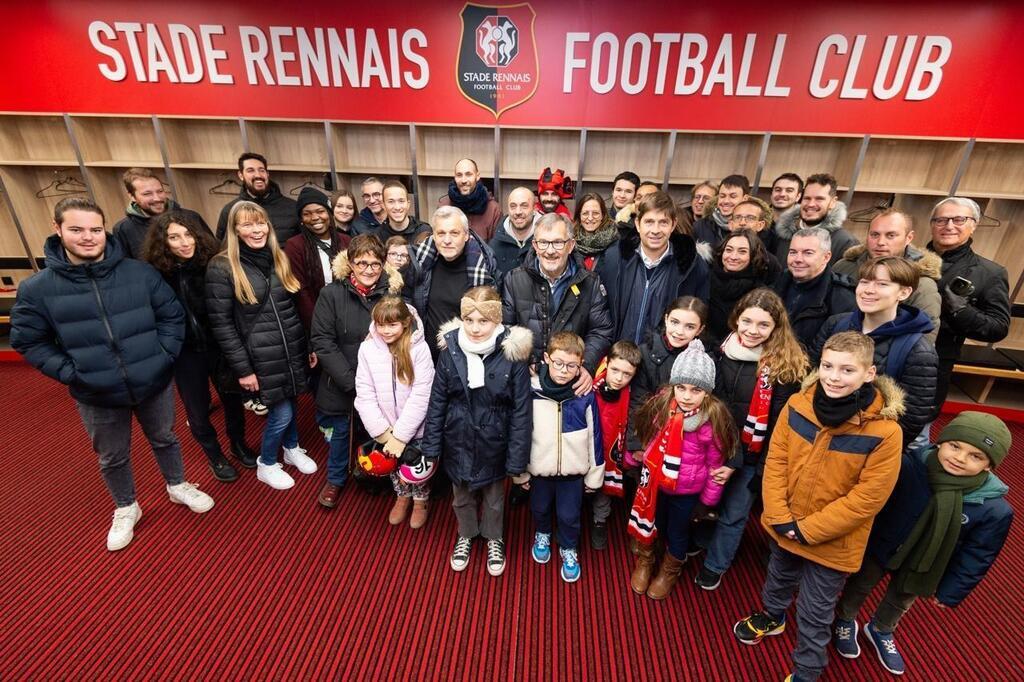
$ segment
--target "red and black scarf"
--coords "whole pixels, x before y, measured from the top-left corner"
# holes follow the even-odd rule
[[[759,368],[758,374],[742,433],[742,441],[749,453],[761,453],[768,430],[768,423],[774,386],[769,377],[770,373],[767,365],[763,364]]]
[[[597,369],[596,377],[593,387],[596,396],[602,431],[602,441],[604,449],[605,470],[602,491],[609,496],[623,497],[623,476],[621,466],[622,454],[625,450],[625,440],[630,394],[628,385],[618,392],[618,398],[614,401],[606,399],[604,390],[607,368],[607,358],[605,358]]]
[[[685,419],[696,414],[698,409],[684,414],[675,403],[672,414],[658,436],[652,440],[645,453],[641,473],[639,485],[631,511],[627,530],[639,543],[652,544],[656,537],[655,516],[659,491],[672,492],[676,486],[683,447],[684,433],[683,429]]]

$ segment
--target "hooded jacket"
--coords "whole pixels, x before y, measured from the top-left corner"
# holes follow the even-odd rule
[[[132,200],[127,209],[125,217],[115,224],[112,231],[114,237],[120,244],[125,257],[143,260],[143,248],[153,216],[146,213]],[[183,212],[203,228],[209,230],[209,226],[198,212],[183,208],[171,199],[167,199],[167,211],[176,210]]]
[[[226,204],[221,211],[218,219],[216,235],[217,239],[223,242],[226,233],[228,217],[232,207],[239,201],[251,201],[261,206],[268,214],[279,246],[283,247],[287,240],[299,233],[300,222],[297,213],[297,205],[295,200],[283,195],[278,185],[274,181],[269,181],[267,191],[263,196],[255,197],[250,194],[244,185],[240,191],[239,196]]]
[[[494,236],[487,244],[494,254],[498,279],[502,280],[507,273],[523,264],[526,257],[533,251],[532,246],[533,237],[532,233],[521,245],[507,232],[508,216],[502,216]]]
[[[423,335],[423,326],[413,308],[409,306],[415,320],[410,350],[414,375],[413,383],[409,386],[398,380],[393,356],[388,345],[380,336],[372,322],[366,339],[359,347],[356,372],[356,393],[354,405],[368,434],[375,439],[390,428],[394,437],[405,444],[422,437],[434,375],[434,364]]]
[[[458,332],[462,325],[461,320],[455,319],[441,326],[438,341],[440,349],[421,447],[424,456],[433,459],[441,458],[447,474],[453,482],[476,490],[508,476],[519,475],[526,471],[530,456],[531,434],[533,430],[532,401],[528,363],[533,345],[530,330],[519,326],[508,327],[496,341],[496,350],[483,358],[485,386],[469,390],[467,358],[458,341]]]
[[[577,268],[569,281],[565,294],[556,310],[551,308],[551,287],[546,277],[540,273],[537,254],[531,253],[524,264],[505,275],[502,288],[504,325],[518,324],[528,328],[533,334],[533,362],[541,361],[547,343],[553,334],[562,331],[571,331],[583,338],[585,345],[583,364],[592,376],[613,341],[613,322],[607,306],[605,291],[597,275],[585,269],[578,255],[570,254]]]
[[[1013,510],[1005,498],[1010,489],[994,474],[990,473],[985,483],[976,490],[964,495],[960,532],[955,548],[935,594],[940,603],[952,607],[959,605],[984,577],[996,559],[1006,541],[1013,518]],[[925,461],[935,446],[904,453],[897,484],[887,503],[876,519],[868,545],[867,554],[884,567],[910,535],[933,494],[929,483]]]
[[[293,273],[300,282],[301,288],[295,295],[297,308],[304,327],[307,331],[311,329],[313,314],[319,294],[326,284],[319,254],[319,247],[312,242],[320,239],[308,232],[305,227],[300,227],[300,232],[284,244],[284,250],[289,260]],[[346,248],[351,238],[335,229],[331,229],[329,233],[331,237],[331,250],[336,255],[332,259],[332,273],[334,268],[333,264],[341,250]]]
[[[380,227],[381,223],[372,212],[369,208],[363,208],[353,219],[351,225],[351,235],[356,236],[362,234],[371,233],[376,234],[376,230]]]
[[[918,286],[905,303],[926,313],[933,325],[933,329],[926,334],[927,340],[934,344],[940,329],[941,298],[936,284],[941,277],[942,261],[938,255],[929,251],[922,251],[911,245],[906,248],[903,257],[918,267],[920,278]],[[861,265],[871,259],[871,254],[862,243],[847,249],[843,257],[833,265],[833,271],[848,277],[855,283],[858,279]]]
[[[858,245],[858,241],[854,236],[844,229],[843,225],[847,218],[848,212],[846,205],[841,201],[837,201],[835,206],[827,214],[822,222],[812,227],[822,228],[829,232],[831,237],[831,258],[829,264],[832,265],[841,259],[849,248]],[[784,264],[788,262],[788,253],[791,239],[796,232],[804,226],[800,216],[800,205],[798,204],[780,214],[774,227],[777,238],[775,246],[775,254],[780,263]]]
[[[604,452],[600,417],[594,392],[560,401],[545,396],[541,390],[539,378],[534,377],[531,383],[533,391],[533,419],[532,442],[528,471],[531,476],[551,477],[560,476],[583,476],[586,489],[598,490],[602,487],[604,475]]]
[[[779,416],[772,435],[763,476],[762,495],[764,506],[762,524],[770,537],[784,550],[835,570],[850,573],[859,570],[875,517],[889,498],[898,477],[902,447],[900,430],[896,421],[903,412],[903,392],[890,378],[881,375],[875,379],[876,395],[871,404],[837,427],[825,427],[817,420],[812,402],[819,375],[815,371],[804,380],[800,391],[791,398]],[[775,532],[774,526],[795,523],[802,541],[790,539]]]
[[[355,382],[359,347],[366,338],[370,327],[372,307],[386,294],[400,296],[404,280],[394,267],[385,262],[384,271],[374,287],[365,298],[358,293],[350,280],[351,268],[346,251],[341,251],[332,262],[334,281],[322,289],[313,314],[311,332],[311,345],[323,373],[317,386],[316,404],[320,411],[329,415],[347,415],[351,411],[355,394]]]
[[[802,285],[793,279],[789,271],[784,272],[776,281],[774,288],[785,303],[793,331],[800,343],[806,348],[810,348],[819,330],[826,320],[833,315],[851,312],[857,309],[854,285],[848,278],[832,272],[830,267],[826,267],[822,274],[814,280],[806,284],[807,288],[801,295],[801,303],[797,308],[793,308],[788,301],[788,296]]]
[[[899,420],[903,435],[904,447],[908,447],[930,420],[934,410],[938,371],[938,357],[933,346],[924,336],[931,328],[931,322],[925,312],[900,304],[896,319],[871,331],[868,335],[875,342],[874,361],[878,373],[890,376],[905,393],[905,410]],[[861,331],[863,324],[863,313],[857,311],[830,317],[820,330],[809,353],[813,366],[817,366],[825,343],[830,336],[841,331]]]
[[[77,265],[70,262],[58,235],[50,234],[45,243],[46,268],[21,282],[11,314],[10,345],[42,373],[68,386],[72,396],[81,403],[103,407],[124,407],[136,405],[161,391],[171,379],[174,360],[180,352],[184,336],[184,313],[173,290],[151,265],[124,257],[120,244],[108,235],[103,260]]]

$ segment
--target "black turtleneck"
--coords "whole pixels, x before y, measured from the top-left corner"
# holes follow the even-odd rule
[[[240,260],[258,269],[265,277],[269,278],[273,268],[273,256],[269,244],[259,249],[254,249],[250,247],[243,241],[239,239],[239,250]]]
[[[445,323],[460,315],[460,299],[467,289],[467,256],[465,250],[452,261],[447,261],[443,256],[437,255],[432,273],[424,323],[426,338],[431,349],[436,349],[436,338],[438,329]]]

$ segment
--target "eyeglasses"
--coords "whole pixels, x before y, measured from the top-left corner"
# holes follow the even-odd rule
[[[382,263],[379,261],[356,261],[352,264],[359,272],[368,271],[373,271],[378,270],[382,267]]]
[[[375,192],[373,193],[363,193],[361,197],[365,200],[373,198],[374,199],[380,199],[382,196],[382,192]]]
[[[952,217],[933,217],[930,221],[931,225],[937,227],[945,227],[951,222],[958,227],[965,225],[968,220],[974,220],[973,216],[956,216]]]
[[[551,366],[558,370],[568,370],[572,372],[578,371],[580,367],[580,363],[566,363],[559,360],[553,359],[549,362]]]
[[[553,241],[543,240],[535,240],[534,243],[540,251],[544,251],[549,248],[553,248],[557,251],[563,251],[568,243],[573,240],[557,240]]]
[[[748,224],[752,225],[760,222],[761,218],[757,216],[745,215],[741,215],[733,214],[729,220],[733,222],[740,225],[746,225]]]

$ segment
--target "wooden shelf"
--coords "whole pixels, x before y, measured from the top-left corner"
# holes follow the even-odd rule
[[[246,126],[249,148],[267,158],[271,173],[278,170],[295,170],[302,171],[315,168],[329,168],[329,163],[324,124],[320,122],[282,121],[256,121],[246,120]]]
[[[450,178],[454,177],[454,168],[457,161],[463,158],[471,158],[476,162],[482,175],[487,176],[493,175],[494,161],[494,127],[479,128],[469,127],[440,127],[419,125],[416,129],[417,137],[417,166],[422,174],[429,174],[426,169],[433,169],[435,175],[444,175]]]
[[[243,150],[239,121],[235,119],[190,119],[168,118],[161,121],[171,167],[188,168],[228,168],[237,169],[237,159]],[[274,162],[268,159],[272,171]]]
[[[588,131],[585,161],[585,178],[593,175],[595,179],[611,181],[618,174],[627,170],[635,172],[644,180],[653,179],[658,182],[664,175],[667,156],[668,134],[653,132],[634,132]]]
[[[236,173],[207,169],[183,169],[175,172],[175,183],[177,192],[176,199],[182,206],[198,212],[206,221],[211,228],[215,230],[218,217],[223,206],[234,199],[238,194],[210,194],[209,189],[221,183],[226,179],[237,179]]]
[[[128,118],[72,116],[71,121],[75,131],[84,163],[97,166],[163,168],[163,161],[152,120],[148,118]]]
[[[379,166],[375,167],[367,166],[349,166],[336,168],[338,173],[357,174],[365,176],[375,176],[379,177],[407,175],[411,175],[412,171],[410,167]]]
[[[177,163],[171,163],[170,167],[174,169],[209,170],[228,170],[237,171],[237,161],[233,162],[199,162]]]
[[[707,134],[687,133],[677,135],[676,144],[670,174],[670,184],[694,184],[710,179],[717,182],[727,175],[738,173],[744,175],[752,182],[756,172],[763,135],[725,134]]]
[[[1018,199],[1024,199],[1024,164],[1021,160],[1024,155],[1024,144],[1012,143],[977,142],[972,151],[966,171],[958,187],[958,193],[982,195],[992,197]]]
[[[21,163],[39,165],[77,165],[77,159],[63,117],[57,116],[22,116],[6,115],[0,117],[0,159],[4,159],[3,164],[16,165]]]
[[[139,167],[153,169],[163,168],[163,162],[150,159],[132,159],[100,161],[86,161],[83,165],[93,168],[125,168]]]
[[[332,123],[332,144],[337,168],[340,172],[363,173],[368,176],[410,174],[412,165],[409,129],[408,125],[367,125]]]
[[[51,183],[54,178],[53,172],[49,167],[0,166],[0,172],[10,197],[11,204],[16,212],[34,256],[42,258],[44,241],[52,233],[53,211],[56,204],[62,199],[69,196],[89,197],[86,192],[61,194],[42,198],[35,197],[37,192]],[[82,182],[78,170],[74,169],[64,173]],[[24,257],[24,251],[19,248],[19,256]],[[111,224],[109,215],[107,222],[108,229]]]
[[[76,158],[68,158],[44,160],[33,160],[6,158],[0,157],[0,165],[19,166],[26,166],[30,167],[43,166],[55,168],[73,168],[77,169],[79,164]]]
[[[905,193],[932,194],[940,197],[948,194],[954,173],[964,154],[966,142],[953,141],[874,137],[870,140],[857,183],[857,190]]]
[[[561,167],[575,181],[579,165],[580,134],[578,130],[550,129],[531,129],[501,128],[501,178],[530,179],[536,182],[544,168],[550,167],[553,171]]]
[[[760,185],[770,190],[772,181],[780,175],[790,172],[798,174],[803,179],[817,173],[827,172],[833,175],[838,181],[847,183],[851,180],[859,149],[862,143],[862,137],[831,137],[779,135],[773,134],[770,140],[764,166],[761,173]]]

